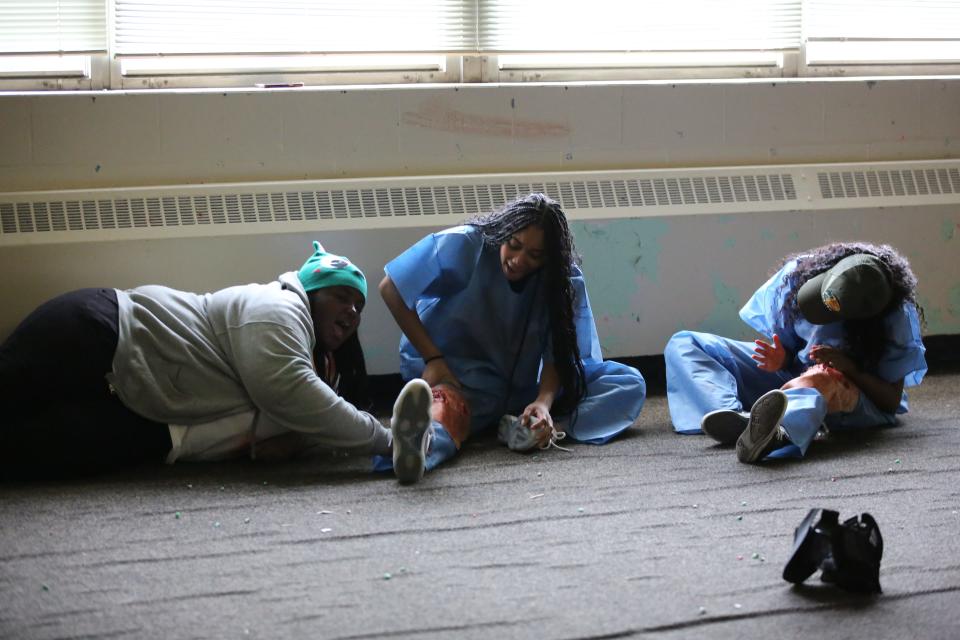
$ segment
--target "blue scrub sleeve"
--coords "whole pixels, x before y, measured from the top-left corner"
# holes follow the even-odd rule
[[[906,387],[919,385],[927,370],[918,315],[915,306],[909,303],[905,303],[900,309],[893,312],[886,318],[887,332],[890,340],[878,365],[877,372],[879,377],[889,382],[895,382],[903,379]]]
[[[842,327],[838,324],[817,326],[814,333],[808,337],[810,343],[799,338],[792,324],[788,326],[784,325],[782,311],[787,291],[783,283],[787,274],[795,268],[797,261],[791,261],[770,278],[761,288],[757,290],[740,311],[741,318],[756,331],[768,337],[776,333],[786,349],[796,356],[800,356],[805,365],[809,365],[807,354],[814,343],[833,344],[842,344]],[[888,382],[895,382],[903,379],[906,387],[918,385],[927,371],[918,317],[915,307],[906,302],[901,309],[890,314],[886,320],[890,342],[878,365],[877,375]]]
[[[404,302],[412,310],[419,299],[426,297],[436,298],[462,290],[468,283],[475,269],[483,248],[483,239],[481,233],[473,227],[461,226],[426,236],[385,266],[384,270],[394,283]]]
[[[574,293],[574,324],[577,335],[577,342],[581,360],[585,363],[598,363],[603,361],[596,325],[590,305],[582,272],[577,265],[572,265],[571,270],[571,281]],[[552,346],[552,333],[548,333],[544,345],[542,356],[543,362],[549,363],[554,361]]]
[[[576,266],[572,266],[572,282],[575,295],[574,306],[574,321],[580,355],[584,363],[598,363],[603,361],[596,325],[587,293],[584,279],[581,270]]]
[[[787,292],[784,282],[785,276],[796,267],[796,261],[790,261],[762,285],[751,297],[740,311],[740,316],[743,321],[757,332],[769,339],[775,334],[779,337],[784,347],[794,356],[798,354],[801,341],[791,326],[784,325],[783,307]]]

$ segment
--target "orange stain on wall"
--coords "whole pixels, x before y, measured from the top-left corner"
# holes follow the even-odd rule
[[[402,123],[440,131],[490,136],[521,138],[537,138],[564,137],[570,135],[570,126],[560,122],[515,119],[508,117],[494,117],[468,113],[451,107],[441,99],[432,99],[422,103],[416,111],[407,111],[402,114]]]

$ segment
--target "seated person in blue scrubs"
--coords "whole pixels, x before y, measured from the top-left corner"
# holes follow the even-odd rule
[[[539,193],[520,199],[491,214],[472,219],[464,225],[428,235],[384,267],[386,274],[378,289],[403,333],[400,344],[401,372],[404,379],[423,378],[433,389],[429,426],[425,418],[422,447],[428,469],[453,456],[469,435],[499,425],[499,437],[514,451],[549,446],[564,435],[576,441],[603,444],[627,428],[637,419],[645,399],[645,383],[638,370],[602,358],[595,324],[566,217],[558,203]],[[388,470],[390,461],[381,458],[376,467]],[[398,478],[410,476],[397,468]]]
[[[857,243],[834,243],[785,258],[778,271],[753,295],[739,313],[743,321],[767,338],[745,343],[705,333],[682,331],[672,336],[665,350],[669,410],[676,432],[687,434],[704,432],[722,444],[735,444],[739,461],[752,464],[766,458],[803,457],[821,426],[828,429],[897,424],[896,415],[908,411],[905,387],[919,385],[927,369],[920,329],[920,310],[916,298],[916,279],[906,259],[891,247]]]

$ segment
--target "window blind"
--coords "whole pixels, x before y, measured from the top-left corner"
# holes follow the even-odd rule
[[[934,39],[960,40],[960,0],[805,0],[803,16],[805,39],[923,40]]]
[[[492,52],[635,51],[763,50],[797,48],[800,40],[801,0],[674,0],[663,2],[632,0],[592,0],[588,2],[575,2],[567,0],[479,0],[479,32],[480,50]]]
[[[0,0],[0,53],[19,54],[95,52],[106,51],[107,44],[106,29],[106,0]]]
[[[115,0],[115,52],[120,55],[181,54],[421,52],[461,52],[475,49],[475,2],[470,0],[406,0],[399,2],[388,0]]]

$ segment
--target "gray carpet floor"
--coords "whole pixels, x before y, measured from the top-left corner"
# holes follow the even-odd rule
[[[960,370],[930,375],[911,395],[911,410],[900,427],[838,434],[814,444],[806,460],[756,466],[739,465],[733,452],[699,436],[677,436],[671,431],[664,396],[651,396],[637,425],[613,443],[526,455],[511,453],[487,437],[468,444],[460,457],[410,488],[369,472],[367,460],[321,455],[284,464],[241,462],[144,467],[81,481],[0,485],[0,637],[7,638],[618,638],[623,637],[960,638],[960,408],[956,394]],[[798,588],[780,578],[798,523],[811,507],[835,508],[844,518],[868,511],[877,519],[885,541],[880,596],[855,595],[821,583],[816,575]]]

